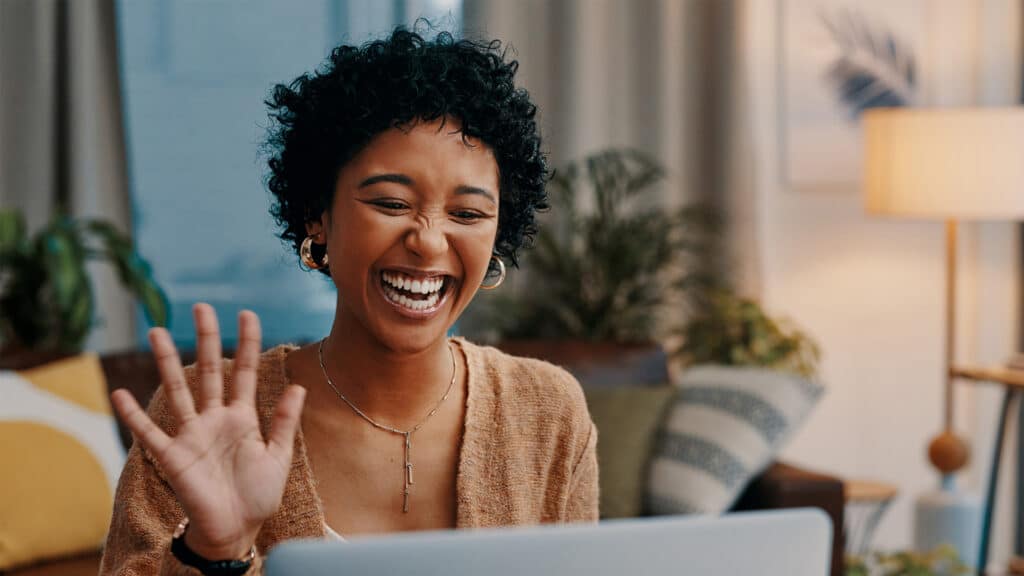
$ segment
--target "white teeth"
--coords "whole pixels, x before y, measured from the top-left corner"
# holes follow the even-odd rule
[[[383,273],[382,276],[385,284],[406,291],[414,293],[427,295],[438,292],[443,287],[444,283],[442,278],[420,280],[402,275],[391,273]]]
[[[399,293],[390,287],[386,287],[384,290],[386,296],[389,300],[413,311],[422,311],[436,306],[440,299],[440,294],[436,292],[432,293],[424,300],[415,300]]]

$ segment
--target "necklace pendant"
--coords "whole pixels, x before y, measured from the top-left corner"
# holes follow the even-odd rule
[[[404,483],[403,506],[403,513],[408,513],[409,505],[410,487],[413,483],[413,465],[411,459],[411,438],[412,430],[404,433],[405,446],[404,447]]]

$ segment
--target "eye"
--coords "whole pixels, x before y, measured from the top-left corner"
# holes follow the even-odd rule
[[[487,215],[476,211],[468,210],[458,210],[452,212],[451,215],[457,219],[466,221],[471,222],[476,220],[483,219],[488,217]]]
[[[401,201],[392,199],[381,199],[377,200],[373,200],[368,202],[373,205],[388,211],[401,211],[410,208],[407,204]]]

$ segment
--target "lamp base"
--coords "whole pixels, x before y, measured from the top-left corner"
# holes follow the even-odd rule
[[[970,450],[967,442],[950,430],[946,430],[934,438],[929,445],[928,454],[931,462],[943,475],[943,485],[947,482],[946,478],[952,478],[953,474],[965,467],[970,458]]]
[[[977,563],[980,531],[982,516],[982,502],[978,496],[958,490],[951,475],[945,475],[941,489],[922,494],[915,502],[914,548],[921,552],[929,551],[943,544],[952,545],[957,551],[963,564],[973,566]]]

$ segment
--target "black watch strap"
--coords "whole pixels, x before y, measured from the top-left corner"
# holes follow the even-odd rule
[[[254,548],[245,559],[222,560],[212,561],[205,558],[196,553],[187,546],[184,540],[184,532],[188,522],[186,518],[175,532],[171,544],[171,553],[183,564],[195,568],[205,576],[241,576],[247,573],[252,566],[255,553]]]

